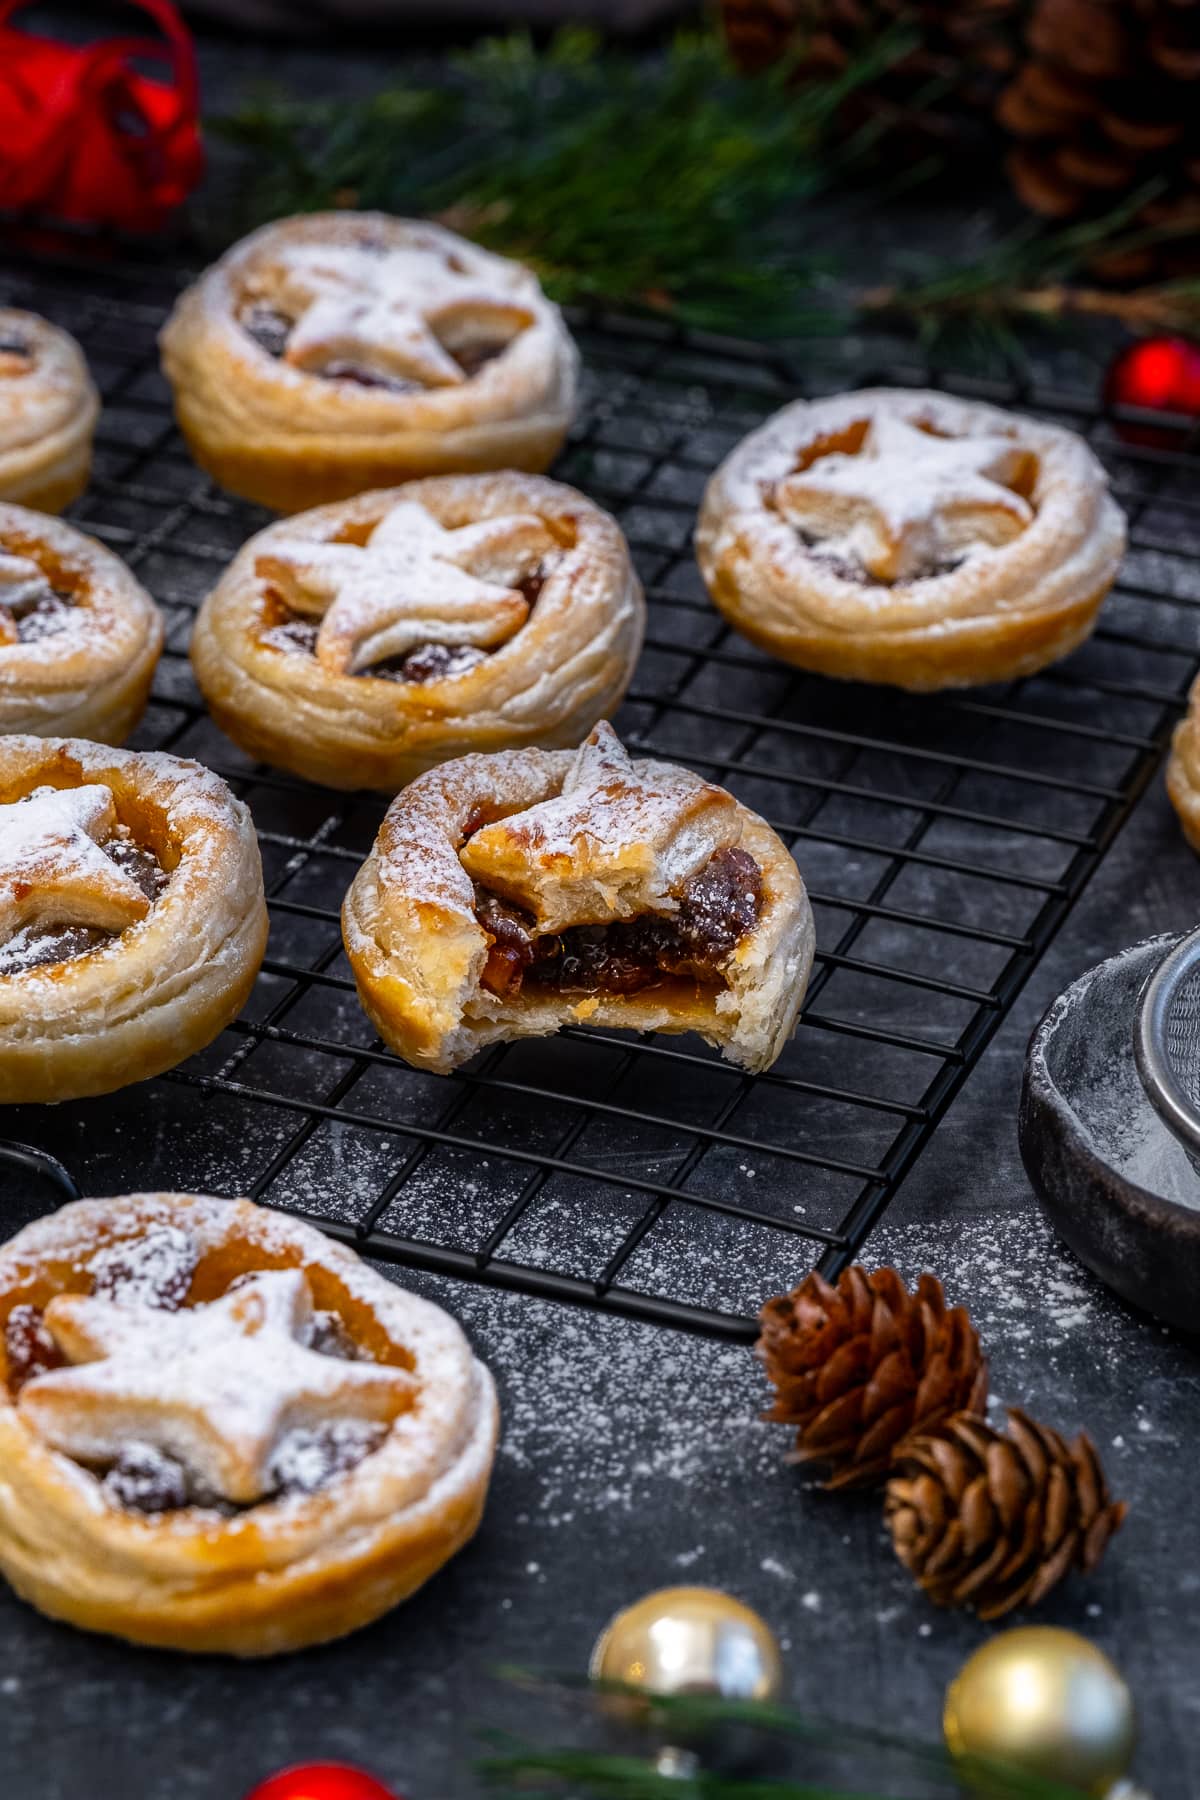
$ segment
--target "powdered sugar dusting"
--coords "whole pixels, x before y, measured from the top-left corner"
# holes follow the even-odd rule
[[[507,336],[521,327],[510,299],[489,280],[490,266],[468,244],[430,228],[411,227],[408,243],[388,243],[374,236],[368,226],[357,239],[285,242],[276,251],[271,300],[294,323],[282,355],[295,368],[327,371],[334,362],[364,363],[429,386],[456,385],[464,379],[462,369],[442,343],[434,326],[452,313],[457,326],[467,318],[487,327],[507,326]]]
[[[385,512],[366,545],[283,537],[270,542],[256,558],[256,574],[277,589],[292,610],[322,617],[315,648],[318,661],[332,674],[359,673],[374,664],[424,644],[494,648],[512,638],[528,617],[530,606],[513,584],[534,571],[555,541],[539,519],[525,516],[496,517],[448,531],[419,503],[402,501]]]
[[[117,819],[112,790],[98,783],[71,789],[41,788],[22,801],[0,806],[0,938],[9,939],[30,923],[75,924],[109,930],[123,930],[147,914],[150,902],[134,880],[120,870],[100,846],[115,830]]]

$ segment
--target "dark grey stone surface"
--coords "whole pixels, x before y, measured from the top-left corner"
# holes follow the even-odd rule
[[[877,1505],[822,1496],[783,1461],[788,1435],[756,1422],[765,1388],[747,1351],[431,1278],[416,1283],[454,1309],[499,1377],[506,1424],[491,1503],[477,1542],[404,1609],[343,1645],[258,1667],[143,1653],[57,1627],[0,1593],[0,1793],[8,1800],[75,1800],[94,1793],[145,1800],[235,1800],[278,1764],[326,1756],[364,1763],[414,1800],[452,1800],[477,1793],[472,1730],[484,1724],[563,1732],[546,1705],[514,1696],[489,1674],[500,1661],[579,1672],[598,1628],[613,1609],[655,1584],[694,1580],[727,1587],[763,1611],[783,1636],[794,1699],[811,1709],[936,1736],[944,1684],[986,1631],[968,1619],[938,1615],[914,1592],[882,1537]],[[911,1177],[870,1247],[870,1259],[935,1270],[975,1317],[991,1355],[994,1390],[1066,1430],[1088,1427],[1132,1516],[1096,1578],[1064,1587],[1039,1616],[1083,1630],[1117,1658],[1134,1687],[1144,1726],[1137,1771],[1159,1800],[1187,1800],[1200,1790],[1200,1692],[1194,1678],[1193,1622],[1200,1586],[1193,1521],[1198,1356],[1188,1342],[1119,1304],[1060,1247],[1039,1214],[1018,1159],[1015,1111],[1028,1032],[1056,992],[1095,960],[1151,932],[1184,930],[1200,912],[1200,875],[1156,780]],[[110,1167],[174,1168],[179,1144],[203,1128],[195,1095],[172,1088],[172,1110],[148,1119],[134,1101],[122,1106]],[[78,1108],[62,1121],[63,1146],[87,1160],[88,1113]],[[228,51],[208,52],[205,65],[215,86],[241,72]],[[22,1199],[8,1188],[6,1224],[21,1223]],[[256,71],[279,68],[274,52],[250,57]]]

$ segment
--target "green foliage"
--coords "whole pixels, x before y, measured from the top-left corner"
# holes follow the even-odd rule
[[[652,1701],[658,1741],[697,1741],[731,1731],[804,1744],[805,1776],[753,1774],[739,1775],[701,1764],[691,1773],[665,1772],[638,1756],[587,1748],[548,1748],[504,1741],[479,1767],[499,1800],[518,1800],[532,1792],[598,1800],[886,1800],[906,1793],[915,1800],[914,1782],[923,1794],[961,1795],[966,1788],[984,1800],[1085,1800],[1080,1791],[1009,1766],[976,1759],[954,1761],[944,1748],[899,1733],[799,1714],[783,1705],[680,1696]],[[818,1756],[839,1766],[851,1761],[885,1778],[885,1788],[845,1787],[836,1778],[819,1779],[811,1766]],[[583,1686],[582,1682],[543,1682],[511,1669],[506,1678],[519,1684],[570,1690]],[[630,1692],[593,1684],[590,1694]]]
[[[767,336],[827,329],[845,320],[812,301],[811,284],[823,264],[804,249],[799,210],[863,144],[834,148],[830,125],[844,95],[906,49],[906,39],[889,36],[838,82],[794,90],[786,64],[755,78],[733,71],[715,34],[680,35],[669,50],[651,58],[605,49],[591,33],[571,28],[540,51],[524,33],[489,41],[454,62],[445,88],[393,86],[366,100],[309,105],[266,96],[213,123],[215,131],[247,152],[248,222],[336,205],[441,215],[479,242],[532,263],[555,299],[662,311],[694,326]]]

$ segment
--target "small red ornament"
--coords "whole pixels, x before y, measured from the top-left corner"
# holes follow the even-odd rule
[[[1105,379],[1104,398],[1106,405],[1132,407],[1180,415],[1180,427],[1144,425],[1121,421],[1114,422],[1115,431],[1127,442],[1155,447],[1177,447],[1186,430],[1200,420],[1200,344],[1179,336],[1155,336],[1136,341],[1119,352],[1110,365]]]
[[[115,38],[82,47],[19,30],[8,21],[26,0],[0,0],[0,211],[139,232],[157,230],[194,187],[204,168],[198,125],[198,94],[194,48],[188,31],[171,0],[135,0],[156,22],[166,39]],[[151,79],[134,65],[148,61],[166,65],[170,80]]]
[[[244,1800],[400,1800],[392,1791],[366,1772],[347,1764],[323,1762],[301,1765],[280,1771],[257,1786],[246,1796]]]

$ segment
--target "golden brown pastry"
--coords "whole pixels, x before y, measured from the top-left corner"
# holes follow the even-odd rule
[[[92,444],[100,403],[80,347],[69,334],[36,314],[13,308],[0,308],[0,501],[10,501],[50,513],[59,512],[86,489],[90,471]]]
[[[193,762],[161,754],[140,754],[73,740],[12,736],[0,739],[0,1102],[53,1101],[105,1093],[171,1068],[212,1041],[237,1013],[251,989],[264,953],[267,925],[259,851],[250,815],[219,778]]]
[[[105,547],[66,524],[25,508],[0,503],[0,733],[76,735],[107,743],[121,743],[141,719],[163,642],[163,620],[156,606],[125,565]]]
[[[163,366],[175,392],[177,419],[196,459],[222,486],[285,513],[427,474],[507,468],[541,471],[563,442],[574,407],[579,358],[561,317],[528,269],[481,249],[439,226],[379,214],[346,212],[291,218],[268,225],[234,247],[181,297],[161,336]]]
[[[1170,800],[1180,820],[1185,837],[1192,848],[1200,852],[1200,677],[1189,693],[1188,711],[1175,730],[1166,771],[1166,784]]]
[[[700,567],[716,605],[744,635],[787,662],[829,675],[923,691],[990,682],[1029,673],[1066,655],[1088,635],[1125,549],[1125,523],[1098,462],[1081,438],[1062,428],[935,392],[877,389],[786,406],[740,444],[711,478],[695,538]]]
[[[331,787],[396,789],[433,764],[465,753],[531,744],[572,745],[620,702],[631,677],[643,636],[645,602],[616,522],[576,491],[543,478],[507,472],[431,479],[355,498],[270,527],[248,542],[200,610],[192,645],[194,671],[215,720],[249,754]]]
[[[0,1403],[0,1569],[23,1598],[54,1618],[144,1644],[257,1657],[329,1640],[367,1623],[413,1592],[472,1536],[481,1515],[495,1446],[497,1413],[493,1383],[452,1318],[374,1272],[354,1255],[299,1222],[248,1203],[166,1193],[77,1202],[26,1228],[0,1250],[0,1317],[5,1348]]]
[[[815,950],[812,915],[797,867],[774,831],[730,795],[675,764],[631,760],[609,725],[599,724],[578,752],[532,750],[468,756],[425,774],[395,799],[343,905],[343,935],[362,1005],[384,1040],[412,1064],[447,1073],[492,1042],[552,1033],[569,1022],[672,1033],[695,1030],[737,1064],[760,1071],[777,1059],[794,1027]]]

